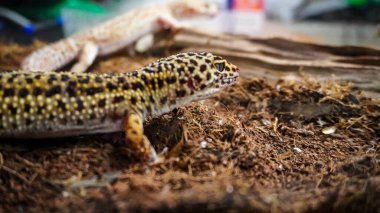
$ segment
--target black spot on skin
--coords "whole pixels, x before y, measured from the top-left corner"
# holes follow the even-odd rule
[[[208,72],[206,76],[207,80],[210,80],[211,78],[211,73]]]
[[[122,89],[125,90],[129,90],[130,87],[128,83],[124,83],[126,84],[123,84]]]
[[[168,64],[165,63],[164,66],[165,70],[169,70],[169,68]]]
[[[162,72],[162,67],[160,66],[157,67],[157,72]]]
[[[201,82],[202,79],[201,79],[199,75],[195,75],[194,78],[197,82]]]
[[[141,103],[145,103],[145,100],[142,96],[140,99]]]
[[[207,63],[211,63],[211,60],[207,59],[205,59],[206,64]]]
[[[144,68],[143,71],[147,73],[154,73],[154,70],[148,68]]]
[[[114,84],[110,82],[108,82],[106,86],[109,90],[110,91],[116,90],[117,88],[118,87]]]
[[[161,104],[165,104],[167,102],[168,98],[166,97],[162,97],[164,98],[161,98],[160,102]]]
[[[12,106],[10,103],[8,106],[8,108],[10,111],[12,115],[16,115],[17,113],[17,108]]]
[[[146,109],[149,114],[150,112],[151,114],[152,110],[151,106],[147,105],[149,106],[146,106]]]
[[[218,56],[216,56],[215,55],[214,60],[222,60],[222,58]]]
[[[190,63],[196,66],[198,65],[197,61],[193,59],[190,59]]]
[[[42,106],[38,106],[37,109],[37,114],[41,115],[43,111],[44,107]]]
[[[202,59],[204,57],[197,55],[196,58],[198,59]]]
[[[187,80],[185,79],[180,79],[180,84],[186,84],[187,82]]]
[[[173,76],[168,78],[167,77],[166,81],[168,84],[172,84],[176,83],[176,79],[177,80],[175,76]]]
[[[202,72],[206,71],[207,67],[205,64],[202,64],[200,67],[200,71]]]
[[[205,83],[204,85],[203,83],[200,87],[201,90],[205,89],[206,87]]]
[[[102,88],[90,87],[92,88],[88,88],[85,90],[88,95],[93,95],[101,92],[104,90]]]
[[[47,91],[46,90],[46,95],[47,97],[51,97],[57,94],[60,94],[61,92],[61,87],[58,85],[53,87],[52,88]]]
[[[196,67],[190,67],[192,66],[188,67],[189,72],[192,73],[194,72],[195,68]]]
[[[95,78],[95,82],[98,83],[102,83],[103,81],[103,79],[101,77],[97,76]]]
[[[150,95],[149,98],[151,103],[155,103],[155,100],[154,100],[152,95]]]
[[[29,93],[29,91],[25,88],[21,88],[19,91],[19,95],[21,98],[25,98]]]
[[[63,109],[61,110],[66,110],[66,106],[64,102],[62,100],[58,100],[57,103],[59,108]]]
[[[55,74],[50,74],[49,78],[47,82],[49,83],[47,84],[52,84],[53,82],[57,80],[57,78]]]
[[[178,73],[180,73],[180,74],[184,72],[185,72],[184,67],[182,67],[182,66],[178,68]]]
[[[159,89],[161,89],[164,85],[164,81],[160,78],[158,78],[157,81]]]
[[[186,91],[184,90],[177,90],[176,92],[176,96],[179,97],[184,97],[186,95]]]
[[[131,75],[134,77],[137,77],[138,76],[138,72],[137,71],[133,71],[132,73],[131,71]]]
[[[27,125],[29,125],[33,122],[31,120],[27,118],[25,121],[26,126]]]
[[[72,97],[76,96],[76,87],[77,83],[74,81],[69,81],[67,86],[66,91],[68,93],[70,97]]]
[[[90,80],[89,76],[81,77],[83,76],[78,76],[78,82],[84,84],[88,84]]]
[[[78,111],[82,111],[84,108],[83,101],[79,99],[77,101],[77,109]]]
[[[181,58],[185,57],[185,54],[177,54],[176,57]]]
[[[90,118],[91,120],[96,119],[96,114],[95,113],[91,113],[90,116]]]
[[[184,62],[180,59],[176,59],[175,62],[179,64],[183,63]]]
[[[106,99],[101,99],[100,101],[99,99],[98,106],[98,107],[102,108],[105,107],[106,103]]]
[[[35,96],[41,95],[43,91],[42,90],[40,87],[36,87],[35,89],[34,87],[33,94]]]
[[[6,97],[14,96],[15,92],[16,91],[12,88],[8,88],[4,89],[4,91],[3,96]]]
[[[16,77],[12,75],[7,81],[7,83],[11,83],[9,84],[13,83],[13,82],[15,78]]]
[[[225,69],[226,71],[230,71],[231,70],[230,67],[226,66]]]
[[[83,120],[79,119],[77,121],[77,125],[83,125],[84,124]]]
[[[38,80],[41,79],[41,76],[42,75],[38,74],[37,75],[36,74],[34,78]]]
[[[69,76],[65,74],[62,74],[61,77],[61,81],[63,81],[64,82],[69,80]]]
[[[123,101],[124,101],[125,97],[124,99],[124,96],[118,96],[114,98],[113,101],[114,104],[119,103]]]
[[[133,105],[136,104],[137,100],[135,96],[134,98],[132,95],[131,100],[131,102]]]
[[[148,80],[147,81],[147,76],[143,74],[139,77],[145,82],[143,83],[147,84]]]
[[[196,53],[190,52],[186,54],[189,56],[194,56],[195,54]]]
[[[29,113],[31,108],[30,104],[25,103],[27,104],[24,105],[24,111],[28,113]]]
[[[32,84],[33,83],[33,79],[31,78],[27,78],[25,79],[28,84]]]
[[[132,89],[135,90],[143,90],[144,87],[143,86],[140,82],[136,82],[132,83]]]
[[[118,77],[117,80],[118,83],[121,84],[125,82],[125,78],[121,77]]]
[[[156,90],[157,88],[156,89],[156,84],[155,79],[152,78],[150,81],[150,82],[152,89],[152,90]]]

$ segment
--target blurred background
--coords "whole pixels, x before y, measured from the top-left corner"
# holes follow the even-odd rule
[[[189,26],[194,26],[216,32],[224,32],[242,34],[258,37],[284,37],[294,39],[302,38],[307,41],[339,45],[358,45],[376,47],[380,47],[380,0],[244,0],[215,0],[221,10],[218,16],[212,19],[203,18],[195,20],[187,21]],[[166,0],[16,0],[10,1],[0,0],[0,42],[13,42],[28,44],[37,39],[49,42],[56,40],[92,26],[119,14],[143,5],[164,2]]]

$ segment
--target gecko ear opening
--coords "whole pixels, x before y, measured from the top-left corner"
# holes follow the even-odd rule
[[[193,80],[190,78],[189,78],[187,83],[188,87],[192,90],[195,90],[195,88]]]

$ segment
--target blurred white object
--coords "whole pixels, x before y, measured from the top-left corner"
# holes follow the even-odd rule
[[[114,17],[120,14],[125,13],[135,8],[147,5],[156,5],[167,2],[176,1],[181,1],[179,0],[129,0],[127,1],[110,1],[111,3],[104,5],[107,12],[106,14],[96,14],[79,10],[73,9],[62,9],[61,13],[64,25],[63,26],[64,34],[66,37],[72,35],[72,34],[94,26],[98,24]],[[216,1],[210,0],[204,0],[204,2],[208,2],[215,3]],[[217,1],[218,4],[220,4],[221,1]],[[201,20],[206,18],[198,18]]]
[[[282,1],[276,0],[265,0],[266,10],[267,15],[281,20],[285,22],[291,22],[297,19],[302,19],[307,17],[334,10],[345,8],[347,4],[345,0],[280,0]]]
[[[239,34],[254,35],[259,34],[262,30],[263,24],[265,19],[265,15],[263,3],[264,0],[253,0],[249,1],[243,0],[234,0],[232,3],[227,0],[221,0],[217,1],[218,6],[219,4],[220,11],[218,15],[213,19],[201,19],[185,21],[192,26],[214,32],[225,32]]]
[[[304,0],[284,0],[278,1],[280,0],[265,0],[265,8],[267,15],[281,20],[286,22],[290,22],[294,20],[295,16],[295,12],[298,6],[300,6]]]

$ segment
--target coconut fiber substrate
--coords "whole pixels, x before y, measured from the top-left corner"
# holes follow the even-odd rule
[[[380,212],[380,101],[365,94],[352,84],[329,79],[319,80],[295,67],[290,67],[287,72],[301,73],[297,79],[281,80],[262,76],[255,78],[255,62],[246,57],[241,60],[236,55],[229,58],[226,53],[222,55],[243,68],[242,75],[235,85],[203,101],[196,102],[159,117],[145,120],[145,132],[158,152],[167,147],[169,151],[168,158],[160,165],[146,165],[133,158],[124,142],[123,133],[106,134],[48,139],[20,140],[0,139],[0,212],[39,212],[43,211],[84,212],[151,212],[241,211],[269,212]],[[97,60],[95,65],[91,67],[91,72],[126,72],[142,66],[158,58],[183,50],[179,46],[163,51],[128,58],[125,51]],[[0,69],[5,70],[17,69],[22,59],[33,50],[44,44],[36,43],[29,47],[12,44],[0,44]],[[292,52],[293,43],[289,41],[288,46],[280,46]],[[265,66],[269,71],[271,66]]]

